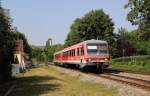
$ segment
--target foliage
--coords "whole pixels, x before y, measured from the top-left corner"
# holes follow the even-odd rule
[[[149,59],[148,55],[141,55],[143,56],[139,55],[141,56],[128,56],[116,58],[111,60],[111,62],[125,62],[136,61],[140,60],[138,61],[144,61]]]
[[[135,52],[139,55],[146,55],[150,54],[149,52],[150,48],[149,45],[150,47],[149,43],[150,45],[149,41],[150,43],[150,1],[148,0],[130,0],[127,2],[129,3],[125,5],[125,8],[130,8],[130,11],[127,16],[128,21],[129,21],[134,25],[138,25],[138,29],[131,32],[131,33],[135,33],[133,34],[132,34],[135,39],[133,40],[137,41],[132,44],[135,46],[137,52]]]
[[[12,60],[13,54],[13,45],[14,47],[13,40],[14,40],[11,30],[11,25],[10,18],[7,12],[0,6],[0,79],[9,79],[11,76],[11,68],[10,61]]]
[[[53,56],[54,52],[55,52],[65,47],[62,46],[64,45],[58,44],[54,45],[48,46],[50,45],[48,45],[43,48],[44,49],[36,47],[35,47],[31,49],[31,57],[32,59],[31,60],[33,65],[37,64],[42,63],[52,62],[53,60]]]
[[[141,30],[141,31],[140,35],[143,40],[150,40],[150,0],[129,0],[128,4],[125,5],[125,8],[129,8],[131,9],[127,16],[128,21],[129,21],[134,25],[138,25],[140,30]]]
[[[45,62],[46,61],[46,57],[43,49],[39,48],[32,48],[31,51],[31,56],[32,60],[34,63],[38,63]]]
[[[104,40],[108,41],[112,46],[114,39],[114,32],[113,34],[114,27],[113,27],[114,25],[112,21],[109,17],[110,16],[106,14],[102,11],[104,10],[97,10],[93,11],[93,10],[88,13],[84,15],[86,16],[79,18],[77,18],[74,22],[71,27],[71,30],[68,35],[66,40],[65,44],[68,45],[68,46],[78,42],[90,39],[92,39]]]
[[[125,28],[121,28],[118,30],[117,39],[117,43],[116,41],[117,46],[116,47],[117,51],[117,55],[120,57],[121,56],[127,56],[134,55],[136,51],[136,49],[134,45],[136,41],[136,38],[133,37],[135,36],[132,32],[128,32]]]
[[[149,43],[150,45],[149,41],[142,40],[140,37],[141,30],[137,29],[130,32],[129,32],[125,29],[123,28],[121,28],[117,31],[119,32],[115,35],[117,36],[116,41],[117,41],[116,44],[116,49],[117,49],[115,53],[115,57],[120,57],[124,55],[125,56],[140,55],[148,55],[149,53],[149,48],[150,50],[149,45],[150,47]]]
[[[71,28],[69,29],[71,29],[67,36],[65,43],[65,46],[69,46],[75,44],[75,43],[79,43],[81,40],[81,39],[78,33],[80,25],[81,25],[81,19],[79,18],[77,18],[71,26]]]
[[[63,47],[64,49],[64,46],[60,44],[58,44],[49,46],[47,47],[49,48],[45,51],[47,56],[47,60],[51,62],[53,61],[53,56],[54,52],[55,52],[62,49]]]
[[[15,40],[19,39],[23,39],[24,44],[25,44],[24,48],[25,52],[29,53],[30,51],[30,47],[24,34],[17,32],[12,27],[11,22],[12,24],[11,19],[9,15],[8,10],[3,9],[1,5],[0,6],[0,80],[3,79],[9,79],[11,76],[11,62],[13,59],[13,53],[15,44]]]
[[[149,52],[150,46],[149,48],[150,44],[149,41],[150,43],[150,41],[146,40],[148,41],[141,39],[140,35],[141,36],[140,34],[142,33],[140,29],[137,29],[132,31],[131,30],[130,34],[132,38],[133,39],[130,41],[134,42],[132,44],[132,47],[133,45],[136,50],[136,55],[148,55],[149,53]]]
[[[116,58],[111,60],[111,63],[110,67],[115,69],[128,70],[132,71],[145,72],[150,72],[150,58],[147,54],[146,56],[132,56],[126,57]]]

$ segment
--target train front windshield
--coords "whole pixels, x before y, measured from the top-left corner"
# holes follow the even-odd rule
[[[95,45],[87,45],[87,51],[88,55],[103,55],[108,54],[108,49],[107,44],[99,44]]]

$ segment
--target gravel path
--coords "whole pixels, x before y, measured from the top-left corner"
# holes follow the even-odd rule
[[[86,74],[78,71],[75,71],[73,70],[60,67],[52,66],[50,64],[50,67],[56,68],[64,73],[68,74],[68,75],[76,77],[80,79],[80,80],[87,81],[91,81],[93,82],[102,84],[108,87],[114,87],[118,89],[119,95],[120,96],[150,96],[150,92],[142,89],[140,89],[136,87],[125,84],[122,84],[122,83],[107,79],[91,75]]]

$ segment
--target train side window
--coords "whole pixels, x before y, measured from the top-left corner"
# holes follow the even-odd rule
[[[71,56],[71,50],[69,50],[69,56]]]
[[[79,48],[77,48],[77,56],[79,56]]]
[[[72,50],[70,50],[70,56],[72,56]]]
[[[73,52],[73,56],[75,56],[75,49],[72,49]]]
[[[67,58],[68,56],[68,50],[67,52]]]
[[[65,51],[64,53],[64,58],[65,56]]]
[[[72,57],[74,55],[73,50],[72,48]]]
[[[74,51],[74,56],[76,56],[75,52],[75,48]]]
[[[74,49],[72,49],[72,56],[74,56]]]

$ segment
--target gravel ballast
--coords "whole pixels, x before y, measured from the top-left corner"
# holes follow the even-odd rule
[[[77,71],[69,69],[64,68],[51,65],[49,66],[55,68],[64,73],[77,78],[83,81],[88,81],[96,83],[102,84],[109,88],[109,87],[113,87],[118,89],[119,95],[120,96],[150,96],[150,92],[143,89],[142,89],[132,86],[126,84],[122,84],[122,83],[107,79],[100,77],[95,76],[93,75],[87,74]]]

